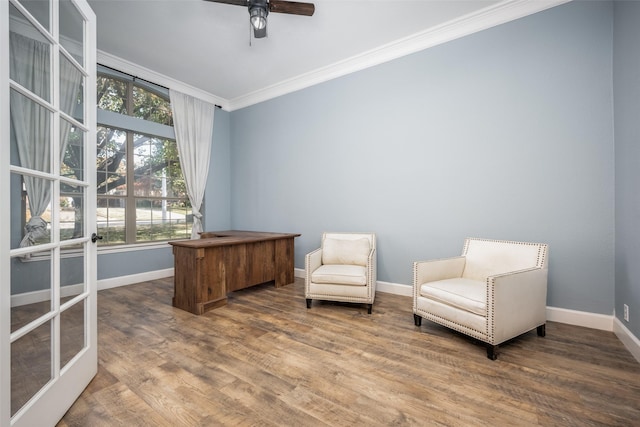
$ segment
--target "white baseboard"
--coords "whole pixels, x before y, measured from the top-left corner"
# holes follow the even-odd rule
[[[50,290],[41,290],[39,291],[27,292],[11,296],[11,307],[21,306],[50,300],[51,296]],[[61,295],[63,298],[69,296],[78,295],[82,293],[84,288],[82,284],[66,286],[61,288]]]
[[[376,291],[398,295],[413,297],[413,286],[406,285],[388,282],[377,281],[376,287]]]
[[[614,317],[613,326],[613,331],[631,353],[638,362],[640,362],[640,340],[631,333],[624,325],[619,319]]]
[[[168,268],[168,269],[152,271],[148,272],[117,277],[106,279],[98,280],[97,285],[98,291],[117,287],[129,285],[137,283],[174,276],[174,268]]]
[[[578,311],[548,306],[546,312],[547,316],[547,320],[557,322],[607,331],[613,331],[613,322],[614,316],[587,312]]]

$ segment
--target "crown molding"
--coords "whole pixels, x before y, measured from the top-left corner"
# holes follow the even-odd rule
[[[557,6],[566,3],[572,0],[507,0],[407,37],[395,41],[358,55],[315,70],[250,93],[229,100],[227,106],[229,111],[236,110],[343,76],[377,65],[456,39]]]
[[[114,55],[98,50],[97,57],[97,62],[125,73],[186,94],[218,106],[225,110],[228,110],[228,100],[217,96],[203,90],[136,64],[118,57]]]

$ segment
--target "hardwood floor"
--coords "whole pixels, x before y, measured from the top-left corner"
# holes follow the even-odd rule
[[[58,425],[62,426],[207,426],[230,425],[269,426],[350,426],[354,425],[409,426],[631,426],[640,424],[640,366],[613,333],[550,322],[544,339],[532,331],[502,346],[498,361],[487,360],[485,347],[472,339],[424,320],[421,328],[414,327],[410,297],[378,293],[371,316],[366,313],[366,306],[314,301],[311,310],[305,307],[303,279],[279,289],[267,284],[229,294],[228,304],[199,316],[171,307],[172,278],[101,291],[98,295],[99,373]]]

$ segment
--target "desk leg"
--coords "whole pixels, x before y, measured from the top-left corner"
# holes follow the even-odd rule
[[[294,274],[294,238],[288,238],[286,239],[280,239],[275,242],[275,287],[281,287],[293,283],[295,279]]]
[[[189,248],[174,246],[174,289],[173,306],[195,314],[200,315],[206,311],[226,304],[226,299],[224,259],[224,254],[222,248]]]

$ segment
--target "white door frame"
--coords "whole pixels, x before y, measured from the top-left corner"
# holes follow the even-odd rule
[[[85,265],[84,277],[85,289],[73,301],[85,300],[84,347],[64,368],[60,368],[60,330],[59,326],[60,268],[59,240],[51,258],[57,273],[52,282],[54,305],[52,317],[56,332],[51,337],[53,360],[52,379],[46,384],[11,418],[11,256],[16,253],[11,250],[11,216],[7,202],[10,194],[10,119],[9,108],[10,100],[9,33],[9,3],[20,0],[0,0],[0,93],[0,196],[6,202],[0,206],[0,296],[0,426],[42,426],[55,425],[82,392],[97,372],[97,293],[96,276],[97,247],[91,241],[91,235],[96,229],[96,185],[95,162],[96,120],[96,17],[86,0],[71,0],[85,20],[83,53],[84,69],[87,74],[84,81],[84,125],[86,129],[84,144],[85,179],[89,185],[85,188],[83,237],[74,240],[84,246],[83,254]],[[57,44],[59,40],[58,17],[59,0],[50,0],[52,20],[50,32]],[[53,76],[58,76],[57,46],[52,51]],[[57,211],[58,201],[55,190],[51,199],[52,211]],[[59,138],[59,127],[53,123],[51,128],[55,138]],[[51,221],[58,221],[58,215],[54,213]]]

